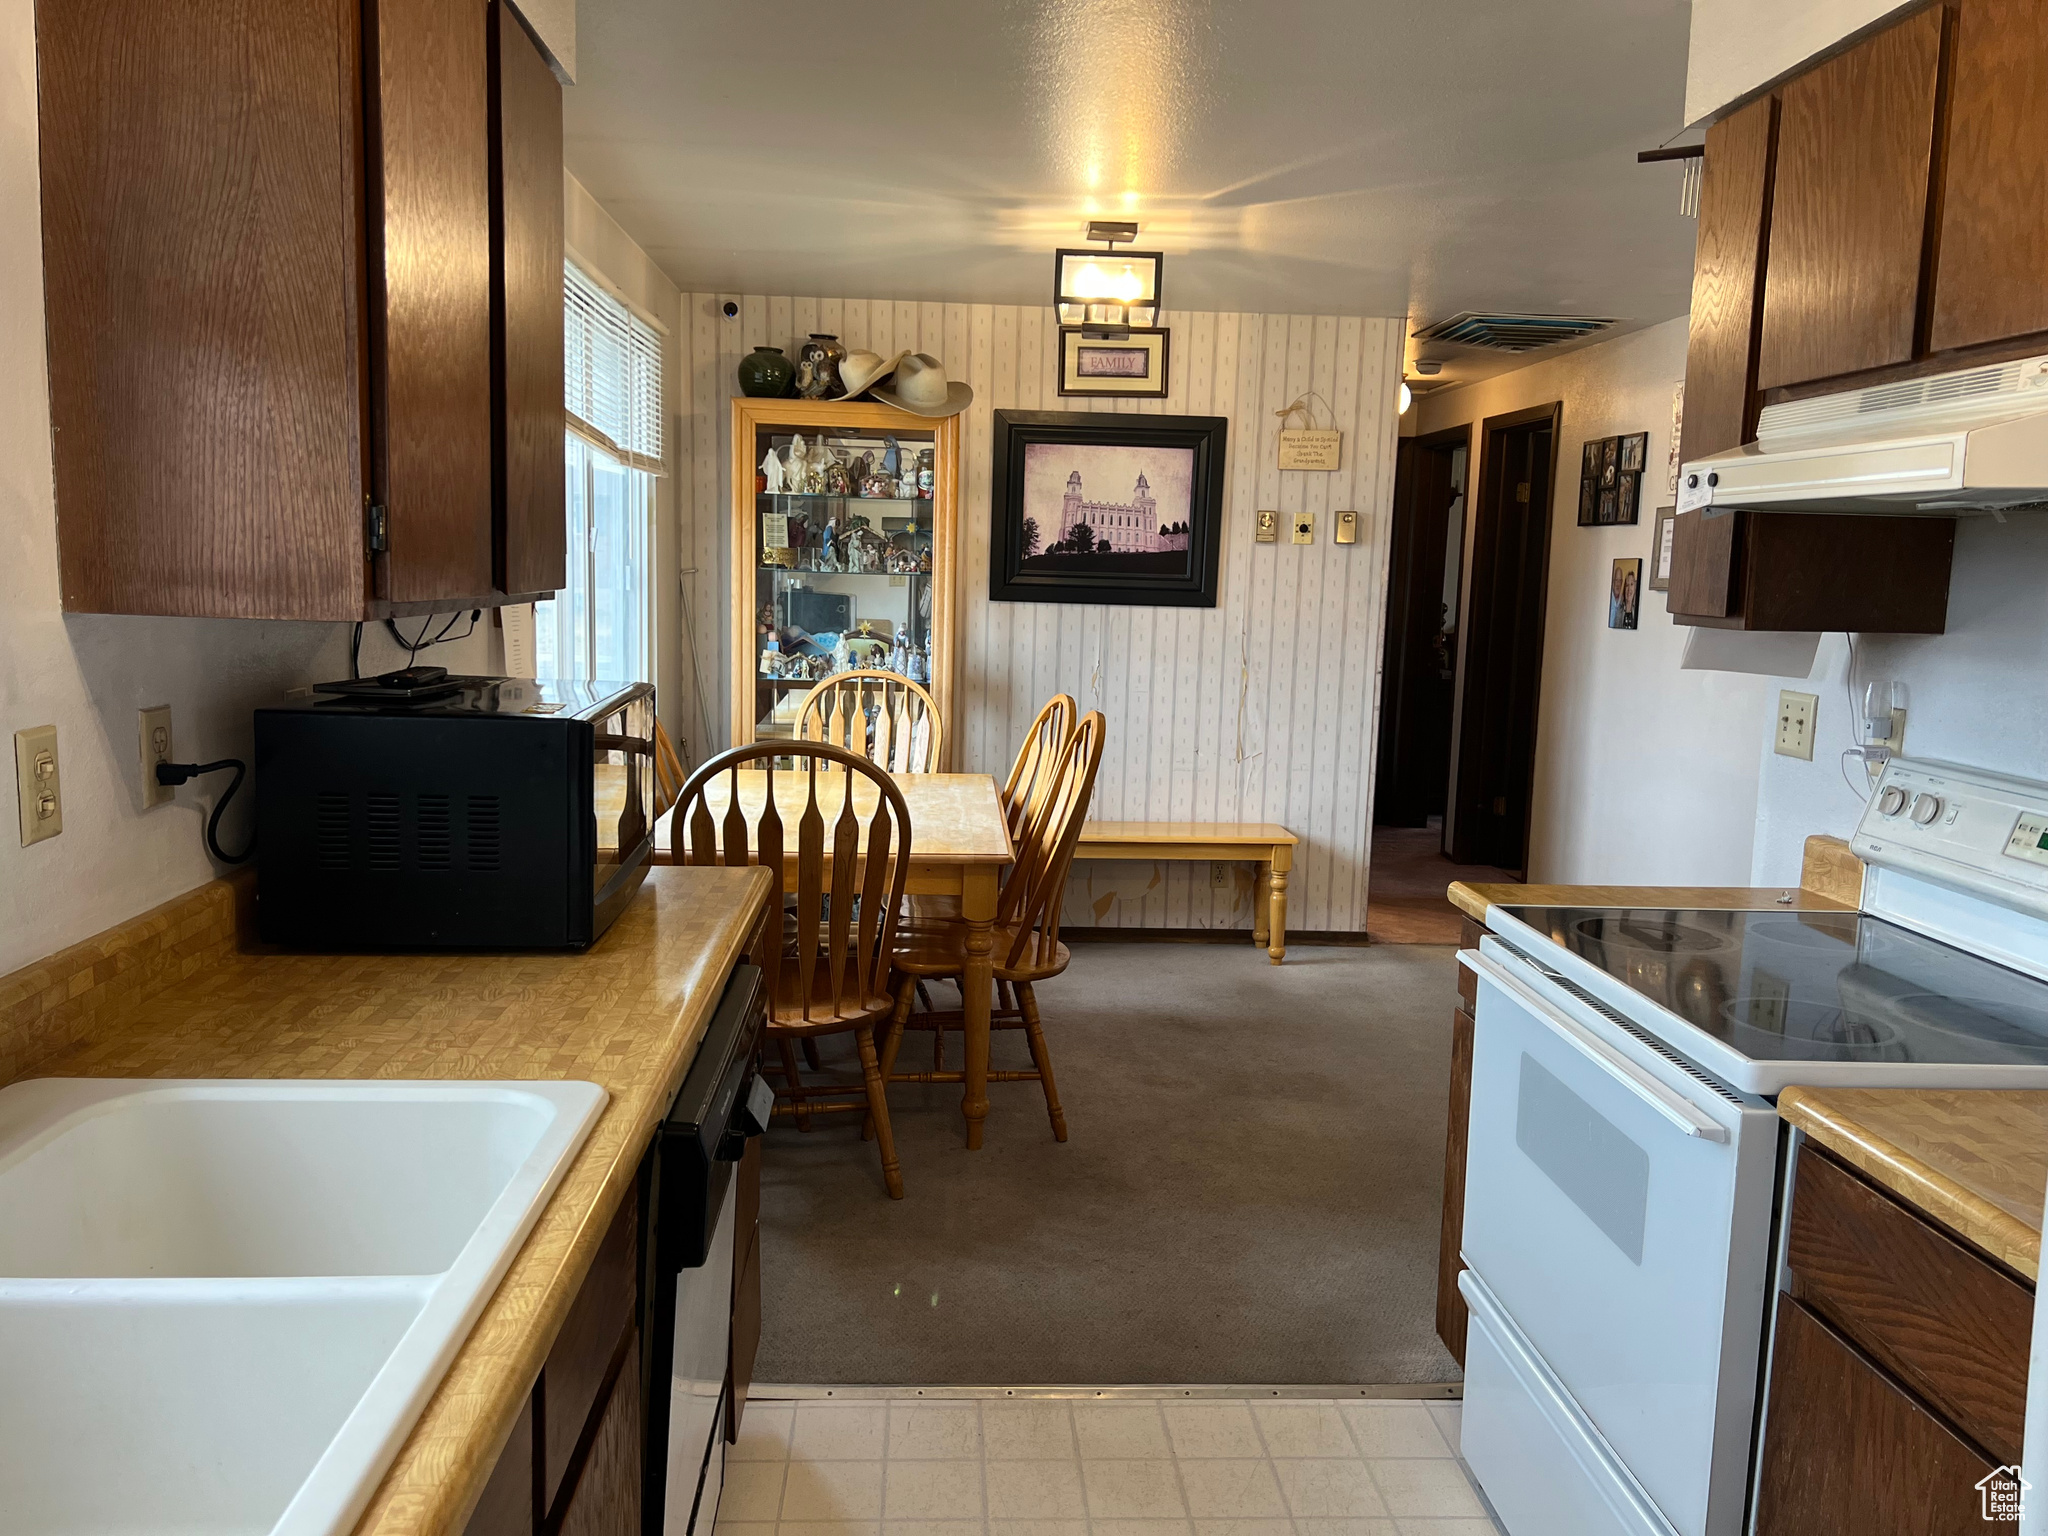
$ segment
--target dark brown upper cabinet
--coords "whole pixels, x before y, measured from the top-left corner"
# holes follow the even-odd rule
[[[560,106],[523,65],[510,93],[497,81],[518,23],[493,24],[491,0],[41,0],[37,21],[46,308],[62,593],[70,611],[345,620],[504,602],[501,577],[548,569],[538,556],[507,554],[544,543],[547,500],[522,482],[545,471],[544,453],[510,451],[539,433],[544,314],[553,316],[554,431],[561,433]],[[554,230],[554,293],[541,296],[528,272],[498,284],[504,238],[514,228],[543,245]],[[562,542],[560,444],[554,456],[554,543]],[[515,435],[499,419],[515,392],[525,419]],[[525,376],[514,393],[497,377],[516,355]],[[507,539],[505,508],[518,502],[520,532]],[[535,169],[553,132],[553,175]]]
[[[1947,146],[1929,344],[1934,353],[2048,330],[2048,7],[2039,0],[1967,0],[1957,8],[1952,50]]]
[[[1783,86],[1771,208],[1758,386],[1766,390],[1906,362],[1914,355],[1946,12],[1939,7],[1923,10]]]
[[[1777,101],[1767,96],[1711,126],[1707,133],[1698,208],[1695,273],[1691,308],[1681,454],[1688,460],[1738,447],[1753,434],[1764,250],[1770,227],[1771,174],[1777,134]]]

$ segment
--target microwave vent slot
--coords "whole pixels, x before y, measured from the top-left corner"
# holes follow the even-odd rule
[[[322,869],[345,870],[351,866],[350,800],[346,793],[325,792],[318,795],[316,802],[316,863]]]
[[[399,795],[388,793],[373,793],[366,797],[367,817],[367,867],[373,871],[397,872],[402,864],[400,800]]]
[[[468,864],[471,870],[494,871],[500,868],[501,843],[499,798],[495,796],[470,796],[467,802]]]
[[[443,794],[423,794],[418,797],[416,819],[417,865],[422,870],[448,870],[452,863],[451,797]]]

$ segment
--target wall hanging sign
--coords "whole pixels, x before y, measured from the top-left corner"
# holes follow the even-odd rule
[[[1341,468],[1342,431],[1331,428],[1316,428],[1309,402],[1323,399],[1318,393],[1311,392],[1275,413],[1283,421],[1278,436],[1278,469],[1333,473]],[[1298,415],[1301,424],[1297,427],[1288,425]],[[1327,403],[1323,407],[1335,417]]]
[[[1649,433],[1640,433],[1587,440],[1582,447],[1582,473],[1577,521],[1579,526],[1635,525],[1639,520],[1642,477],[1646,462]]]
[[[1169,329],[1158,327],[1079,327],[1060,328],[1060,370],[1057,391],[1060,396],[1089,397],[1165,398],[1168,393]]]
[[[1228,422],[1227,418],[996,410],[994,414],[989,595],[995,601],[1215,607]]]
[[[1656,509],[1651,547],[1651,568],[1647,586],[1651,590],[1668,592],[1670,585],[1674,545],[1676,505],[1668,505]]]

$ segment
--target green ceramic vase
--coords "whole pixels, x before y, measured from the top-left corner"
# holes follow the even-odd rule
[[[795,372],[795,365],[780,348],[762,345],[741,359],[737,366],[737,377],[742,393],[748,397],[779,398],[787,393]]]

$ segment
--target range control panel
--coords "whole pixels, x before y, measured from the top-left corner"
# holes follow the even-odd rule
[[[2012,897],[2031,897],[2028,906],[2048,899],[2048,785],[1953,765],[1896,758],[1888,764],[1861,817],[1852,845],[1859,857],[1876,866],[1897,868]]]

